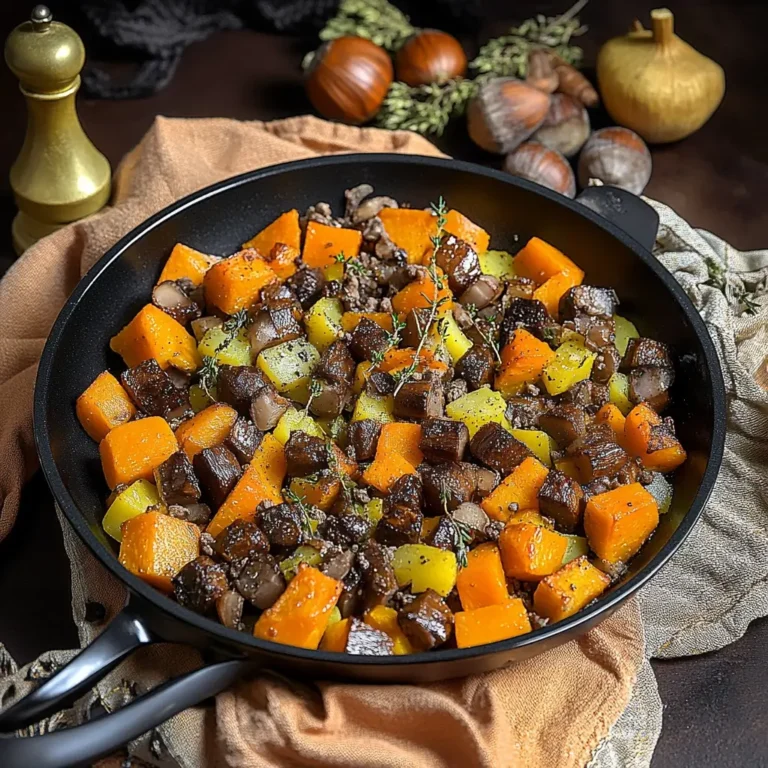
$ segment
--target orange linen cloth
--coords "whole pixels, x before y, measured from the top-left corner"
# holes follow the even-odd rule
[[[256,766],[511,766],[553,768],[583,767],[625,707],[643,656],[643,636],[637,606],[632,602],[581,639],[509,668],[445,683],[416,686],[389,686],[321,683],[299,687],[267,677],[242,683],[216,699],[216,737],[201,739],[199,764],[241,768]],[[399,152],[439,156],[435,146],[413,133],[352,128],[304,116],[270,123],[209,119],[188,120],[159,118],[140,144],[125,158],[116,175],[113,207],[55,233],[26,251],[0,283],[0,400],[6,405],[0,413],[0,450],[5,462],[0,477],[0,540],[9,532],[17,513],[21,486],[36,468],[32,431],[32,393],[38,358],[55,316],[82,275],[117,240],[156,211],[199,188],[250,169],[323,154],[351,152]]]

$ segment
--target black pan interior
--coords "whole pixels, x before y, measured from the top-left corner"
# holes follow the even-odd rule
[[[673,509],[633,565],[625,583],[664,548],[650,570],[658,568],[689,528],[712,487],[722,447],[722,383],[710,341],[701,336],[704,326],[674,280],[632,240],[582,207],[534,185],[477,166],[434,159],[368,155],[327,158],[260,171],[220,184],[157,215],[125,238],[96,265],[78,289],[57,322],[43,357],[36,396],[36,432],[43,468],[60,505],[97,554],[133,588],[175,612],[181,609],[126,573],[114,560],[115,551],[99,529],[107,491],[100,469],[97,447],[79,426],[74,409],[75,399],[102,370],[122,371],[122,362],[109,351],[109,340],[146,302],[163,264],[176,241],[208,253],[227,255],[283,211],[296,207],[301,213],[311,204],[324,200],[341,210],[344,188],[369,181],[377,192],[423,208],[442,195],[450,207],[457,208],[492,234],[492,247],[515,250],[536,234],[564,251],[586,271],[588,282],[615,288],[621,300],[620,312],[635,322],[640,332],[671,344],[681,361],[671,409],[681,438],[692,458],[676,478]],[[208,630],[224,632],[215,622],[206,622]],[[259,643],[242,635],[242,642]]]

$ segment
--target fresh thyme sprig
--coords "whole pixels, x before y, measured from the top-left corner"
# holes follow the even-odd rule
[[[215,351],[217,353],[224,350],[236,337],[241,329],[246,326],[249,320],[249,316],[247,310],[243,309],[237,312],[227,319],[221,327],[226,337],[220,342]]]
[[[345,264],[347,260],[345,255],[343,251],[341,251],[333,256],[336,263],[338,263]]]
[[[320,395],[322,391],[322,384],[318,379],[314,378],[310,380],[308,391],[309,393],[307,402],[304,409],[304,417],[308,416],[310,408],[314,399]]]
[[[386,0],[341,0],[336,15],[330,19],[319,35],[321,40],[330,40],[345,36],[354,36],[366,38],[390,51],[396,51],[416,29],[411,25],[407,16]]]
[[[434,296],[430,298],[425,296],[430,303],[430,309],[426,324],[423,329],[419,328],[419,342],[410,365],[400,373],[394,393],[395,397],[407,381],[411,378],[418,368],[421,354],[430,331],[435,321],[439,307],[445,302],[445,297],[439,297],[440,290],[444,287],[443,278],[438,272],[437,263],[437,253],[441,243],[447,218],[447,207],[444,199],[441,194],[437,203],[431,203],[431,208],[436,217],[436,234],[430,237],[433,247],[427,269],[434,288]]]
[[[376,369],[383,361],[387,353],[398,346],[402,338],[402,333],[406,326],[406,322],[401,320],[394,311],[391,315],[393,328],[392,331],[385,331],[387,339],[387,346],[384,348],[375,352],[371,358],[371,366],[369,371]]]
[[[353,258],[346,262],[346,268],[349,272],[358,276],[364,275],[367,270],[365,266],[357,258]]]
[[[495,338],[495,333],[497,321],[495,315],[485,318],[486,323],[491,327],[491,334],[486,334],[477,322],[478,314],[477,306],[470,304],[465,307],[475,329],[486,344],[492,351],[498,363],[502,365],[502,361],[499,348]]]
[[[315,535],[311,523],[315,518],[311,513],[310,508],[306,505],[304,497],[300,496],[292,489],[288,488],[283,491],[283,496],[285,500],[299,507],[302,516],[301,523],[302,531],[307,538],[311,538]]]
[[[445,481],[441,479],[439,496],[444,512],[445,518],[452,524],[452,534],[455,554],[458,565],[463,568],[467,566],[467,554],[473,538],[473,535],[468,525],[462,521],[458,521],[449,513],[448,506],[450,498],[450,492]]]
[[[214,392],[218,376],[219,368],[219,364],[216,358],[211,356],[203,356],[202,361],[202,365],[199,371],[199,386],[211,400],[215,399]]]

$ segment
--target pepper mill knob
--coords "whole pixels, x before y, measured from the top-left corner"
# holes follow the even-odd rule
[[[20,82],[20,89],[27,102],[28,116],[27,134],[20,153],[10,172],[10,181],[19,211],[12,225],[14,248],[20,253],[40,238],[71,222],[95,212],[105,205],[110,193],[111,173],[108,161],[93,145],[81,127],[75,107],[75,96],[80,84],[80,74],[85,61],[84,45],[76,32],[67,25],[54,21],[50,10],[45,5],[36,5],[29,20],[11,32],[5,44],[5,61]]]

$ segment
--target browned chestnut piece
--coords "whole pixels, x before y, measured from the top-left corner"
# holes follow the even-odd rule
[[[393,80],[393,69],[391,59],[386,51],[369,40],[360,37],[346,36],[327,42],[318,49],[309,67],[305,87],[312,104],[323,117],[352,124],[361,124],[369,120],[376,114]]]
[[[547,94],[515,78],[495,78],[481,85],[476,95],[470,102],[467,109],[469,135],[477,145],[488,151],[500,154],[506,154],[514,150],[523,142],[542,124],[548,111],[550,99]]]
[[[563,155],[556,151],[536,142],[526,142],[505,158],[504,169],[511,174],[539,184],[571,198],[575,198],[576,188],[575,178],[570,165]]]
[[[532,136],[531,139],[559,152],[568,159],[578,153],[589,137],[590,133],[590,121],[587,111],[583,105],[575,99],[565,94],[557,93],[551,96],[549,109],[543,123]]]
[[[549,52],[543,49],[533,49],[528,56],[528,68],[526,76],[526,83],[546,93],[551,94],[557,89],[559,82],[559,78],[556,72],[551,58]]]
[[[634,131],[621,127],[607,127],[594,132],[584,146],[579,158],[578,173],[580,187],[587,187],[593,178],[605,184],[623,188],[635,194],[641,194],[651,177],[652,167],[651,155],[644,141]]]
[[[408,39],[398,52],[395,61],[395,68],[397,79],[411,86],[416,86],[433,83],[441,83],[464,74],[466,70],[467,60],[466,55],[459,41],[448,33],[432,29],[425,29],[417,32]]]

